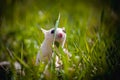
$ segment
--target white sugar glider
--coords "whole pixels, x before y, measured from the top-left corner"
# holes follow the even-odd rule
[[[49,30],[46,30],[42,28],[41,29],[44,34],[44,40],[41,45],[40,50],[37,55],[36,60],[36,64],[39,64],[40,61],[45,61],[45,62],[50,60],[52,56],[53,50],[52,51],[52,46],[54,39],[54,37],[55,29],[53,28]],[[68,52],[64,47],[64,46],[66,39],[66,35],[65,28],[57,28],[56,30],[56,34],[55,41],[59,43],[59,44],[63,49],[63,51],[67,54],[71,56]],[[56,57],[56,61],[60,61],[58,59],[58,57]],[[54,63],[56,64],[56,67],[60,66],[56,63],[58,62]],[[58,48],[56,46],[55,44],[55,48]]]

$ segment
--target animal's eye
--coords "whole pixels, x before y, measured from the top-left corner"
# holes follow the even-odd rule
[[[64,33],[67,33],[65,32],[67,31],[63,30]]]
[[[51,34],[54,34],[55,30],[51,30]]]

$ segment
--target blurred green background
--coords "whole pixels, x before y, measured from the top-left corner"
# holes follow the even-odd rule
[[[8,61],[13,62],[17,60],[20,62],[24,62],[31,68],[26,68],[24,64],[22,64],[22,69],[24,69],[26,74],[25,76],[21,76],[14,73],[13,74],[13,79],[17,80],[22,79],[20,80],[28,79],[26,80],[40,79],[41,72],[38,67],[36,69],[35,64],[36,55],[42,42],[44,38],[44,36],[40,29],[41,28],[48,29],[53,28],[57,19],[59,12],[61,15],[59,27],[65,27],[67,36],[67,38],[65,46],[73,56],[72,57],[69,65],[73,65],[74,63],[74,71],[62,73],[62,78],[64,80],[71,80],[69,79],[78,80],[114,80],[112,79],[117,80],[119,78],[120,70],[120,33],[119,35],[120,27],[120,11],[119,0],[80,0],[43,0],[45,1],[39,0],[1,0],[0,3],[0,62],[4,61]],[[21,60],[11,58],[9,54],[11,53]],[[59,78],[59,74],[54,74],[55,78],[51,78],[53,79],[60,79],[61,77]],[[69,64],[64,64],[67,65]],[[71,66],[66,66],[69,67]]]

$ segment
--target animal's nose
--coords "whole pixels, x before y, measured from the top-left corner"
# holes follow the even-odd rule
[[[62,33],[59,33],[58,36],[60,38],[62,38],[63,34],[62,36]]]

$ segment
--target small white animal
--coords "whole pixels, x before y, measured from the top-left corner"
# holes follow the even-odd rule
[[[49,30],[46,30],[42,28],[41,29],[44,34],[44,38],[45,38],[42,44],[41,45],[39,53],[37,55],[36,60],[36,64],[37,64],[41,61],[47,62],[51,59],[53,51],[52,48],[53,43],[54,39],[54,37],[55,29],[53,28]],[[56,47],[61,46],[63,49],[66,39],[66,33],[64,28],[57,28],[56,31],[55,43],[56,42],[60,45],[55,45],[55,48],[58,48]],[[58,58],[59,57],[55,58],[58,59]]]

